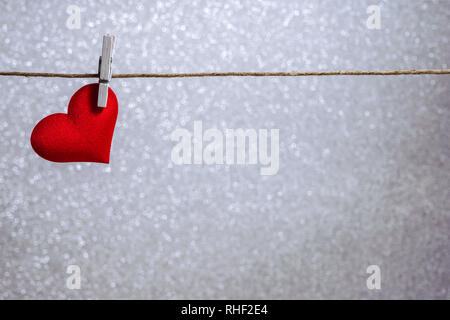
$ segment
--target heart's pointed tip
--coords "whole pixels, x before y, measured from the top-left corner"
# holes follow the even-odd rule
[[[110,161],[110,150],[108,150],[108,152],[106,152],[102,155],[98,161],[95,162],[101,163],[107,165],[109,165]]]

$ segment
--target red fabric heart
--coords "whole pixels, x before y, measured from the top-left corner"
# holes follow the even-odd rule
[[[57,162],[90,162],[109,163],[110,150],[113,134],[118,112],[118,101],[113,91],[108,88],[108,99],[106,107],[102,108],[97,106],[98,89],[98,84],[93,83],[82,87],[73,95],[69,103],[67,114],[57,113],[46,117],[39,122],[34,128],[30,139],[32,147],[38,155],[47,160]]]

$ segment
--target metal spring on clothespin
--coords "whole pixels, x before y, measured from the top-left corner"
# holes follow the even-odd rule
[[[114,49],[115,39],[116,38],[112,35],[107,34],[103,36],[102,53],[99,60],[99,79],[98,102],[97,101],[98,107],[106,107],[108,98],[108,87],[111,80],[112,74],[112,58]]]

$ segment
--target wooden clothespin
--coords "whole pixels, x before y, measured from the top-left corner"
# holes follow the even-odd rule
[[[112,58],[114,49],[115,39],[116,38],[112,35],[107,34],[103,36],[102,53],[99,60],[99,79],[98,102],[98,107],[106,107],[107,102],[108,98],[108,88],[112,75]]]

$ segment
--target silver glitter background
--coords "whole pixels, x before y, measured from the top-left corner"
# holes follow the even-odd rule
[[[136,298],[141,299],[208,298],[333,298],[370,299],[450,298],[450,121],[449,76],[417,76],[375,77],[124,79],[114,79],[111,85],[119,100],[119,115],[112,147],[111,164],[55,164],[37,157],[28,141],[34,125],[47,114],[66,111],[69,98],[79,87],[96,79],[0,78],[0,299],[23,299]],[[450,1],[406,0],[373,2],[369,0],[272,1],[0,1],[0,71],[96,73],[103,34],[113,33],[117,40],[112,72],[303,71],[310,70],[448,68],[450,59]],[[192,130],[194,120],[202,120],[204,128],[280,128],[280,170],[276,176],[259,176],[259,166],[176,166],[171,163],[171,132],[180,126]],[[366,289],[366,267],[374,263],[381,267],[382,291]],[[381,3],[382,30],[366,29],[367,6]],[[66,267],[72,263],[81,266],[81,290],[66,289]],[[68,4],[81,7],[81,29],[66,28]]]

